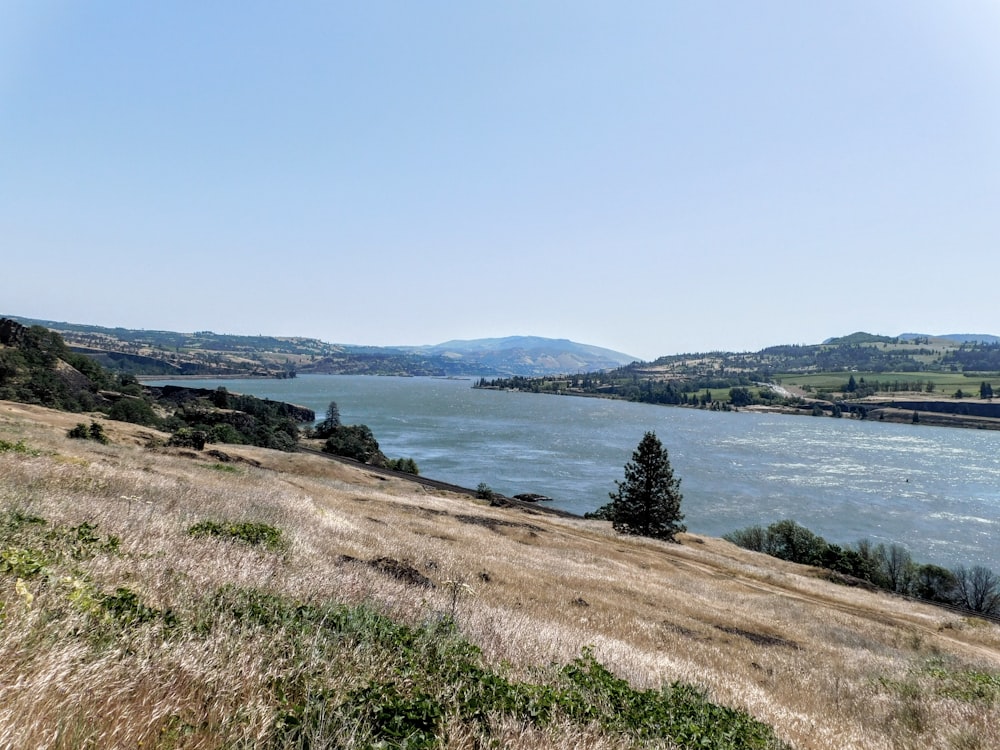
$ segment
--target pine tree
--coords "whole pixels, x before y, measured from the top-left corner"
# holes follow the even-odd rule
[[[679,490],[680,479],[675,477],[669,461],[668,453],[654,432],[646,432],[628,464],[624,467],[625,482],[616,482],[618,490],[609,494],[612,502],[601,509],[603,516],[611,520],[615,530],[627,534],[645,536],[675,542],[675,535],[687,529],[680,521],[685,517],[680,511],[682,496]]]
[[[313,430],[313,436],[322,439],[333,437],[342,425],[340,416],[339,407],[335,401],[331,401],[328,406],[324,420],[318,423]]]

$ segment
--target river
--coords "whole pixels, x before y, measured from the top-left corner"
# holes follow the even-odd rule
[[[1000,572],[1000,432],[746,412],[718,412],[599,399],[473,389],[471,380],[321,375],[309,375],[287,380],[197,380],[149,382],[228,390],[307,406],[322,418],[330,401],[336,401],[344,424],[363,423],[371,427],[386,456],[414,458],[422,475],[473,488],[483,483],[506,495],[529,492],[551,496],[555,507],[581,514],[606,503],[645,430],[654,430],[667,449],[676,475],[680,477],[685,522],[691,532],[715,536],[750,525],[791,518],[832,542],[852,543],[861,538],[905,545],[917,561],[950,566],[982,564]]]

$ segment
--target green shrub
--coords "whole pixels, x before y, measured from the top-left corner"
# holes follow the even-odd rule
[[[415,461],[411,458],[400,458],[396,459],[392,459],[387,462],[386,467],[393,470],[414,475],[419,475],[419,470]]]
[[[186,427],[181,427],[172,434],[167,444],[172,447],[183,447],[192,448],[196,450],[203,450],[206,443],[207,437],[205,432],[201,430],[196,430]]]
[[[212,443],[246,444],[246,440],[241,432],[231,425],[227,423],[221,423],[212,426],[208,433],[207,442]]]
[[[109,441],[104,431],[103,425],[95,421],[91,421],[89,427],[84,423],[79,423],[72,428],[67,432],[67,436],[74,439],[87,439],[94,440],[102,444],[107,444]]]
[[[122,625],[130,625],[147,623],[160,618],[163,613],[144,604],[136,593],[126,587],[118,587],[113,594],[107,594],[100,597],[98,606],[101,612],[107,619]]]

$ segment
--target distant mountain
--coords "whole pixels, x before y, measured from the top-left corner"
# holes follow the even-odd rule
[[[487,371],[522,375],[569,374],[615,368],[638,360],[639,358],[620,352],[600,347],[578,343],[565,339],[554,339],[530,336],[510,336],[512,337],[465,340],[454,340],[431,346],[416,347],[408,351],[422,354],[442,356],[455,361],[464,361],[484,367]]]
[[[865,332],[856,332],[846,336],[829,338],[821,342],[825,345],[859,344],[882,343],[896,343],[892,337],[876,335]]]

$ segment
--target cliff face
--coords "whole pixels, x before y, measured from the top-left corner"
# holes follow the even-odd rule
[[[158,401],[167,402],[176,406],[180,406],[188,402],[200,399],[206,399],[210,401],[218,394],[217,390],[168,385],[166,386],[147,386],[146,390]],[[291,403],[274,401],[269,403],[276,405],[280,414],[299,423],[313,423],[316,419],[316,415],[312,409]],[[232,392],[231,396],[241,396]]]

